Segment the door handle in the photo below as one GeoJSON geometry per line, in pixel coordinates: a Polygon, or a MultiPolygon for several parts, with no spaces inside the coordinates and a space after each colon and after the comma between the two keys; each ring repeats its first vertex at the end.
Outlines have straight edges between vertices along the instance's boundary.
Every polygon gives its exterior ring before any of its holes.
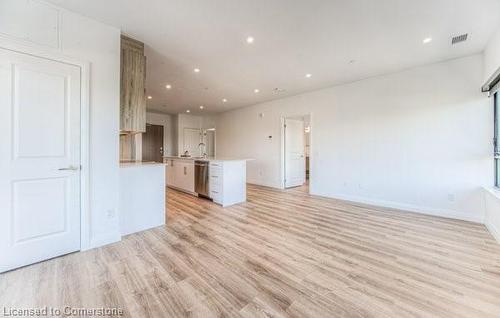
{"type": "Polygon", "coordinates": [[[80,170],[80,166],[69,166],[64,168],[60,168],[57,170],[62,171],[75,171],[80,170]]]}
{"type": "Polygon", "coordinates": [[[184,175],[187,175],[187,167],[184,167],[184,175]]]}

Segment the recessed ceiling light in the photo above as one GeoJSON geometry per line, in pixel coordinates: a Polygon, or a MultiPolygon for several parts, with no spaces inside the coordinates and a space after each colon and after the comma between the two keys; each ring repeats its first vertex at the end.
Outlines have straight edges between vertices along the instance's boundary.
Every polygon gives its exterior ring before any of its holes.
{"type": "Polygon", "coordinates": [[[254,89],[254,93],[258,93],[261,91],[258,89],[254,89]]]}
{"type": "Polygon", "coordinates": [[[227,101],[226,97],[225,99],[224,97],[222,100],[223,103],[226,103],[227,101]]]}
{"type": "Polygon", "coordinates": [[[168,83],[165,87],[167,88],[165,89],[170,89],[173,87],[169,84],[168,83]]]}
{"type": "Polygon", "coordinates": [[[423,39],[423,44],[427,44],[431,42],[432,42],[432,38],[430,37],[423,39]]]}
{"type": "Polygon", "coordinates": [[[190,110],[186,110],[186,113],[190,113],[190,110]]]}
{"type": "Polygon", "coordinates": [[[313,77],[312,76],[312,74],[309,73],[304,76],[307,78],[313,77]]]}
{"type": "Polygon", "coordinates": [[[194,68],[194,70],[193,70],[195,73],[199,73],[200,71],[200,69],[198,68],[194,68]]]}
{"type": "Polygon", "coordinates": [[[250,44],[254,42],[254,38],[250,36],[248,38],[247,36],[246,42],[250,44]]]}
{"type": "Polygon", "coordinates": [[[200,109],[204,109],[204,106],[199,106],[200,109]]]}
{"type": "Polygon", "coordinates": [[[151,100],[152,98],[152,96],[146,96],[148,97],[146,98],[151,100]]]}

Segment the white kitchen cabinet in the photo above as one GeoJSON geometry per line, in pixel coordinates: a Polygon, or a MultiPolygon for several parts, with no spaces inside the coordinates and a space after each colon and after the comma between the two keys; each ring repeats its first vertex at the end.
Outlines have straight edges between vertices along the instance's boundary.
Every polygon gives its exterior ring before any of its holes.
{"type": "Polygon", "coordinates": [[[176,159],[168,159],[166,161],[169,167],[167,170],[167,185],[174,188],[190,193],[194,193],[195,189],[194,182],[194,163],[192,160],[176,159]]]}
{"type": "Polygon", "coordinates": [[[251,159],[225,159],[213,158],[204,159],[173,157],[166,157],[165,161],[168,165],[166,181],[168,186],[176,189],[196,195],[195,190],[195,160],[203,160],[209,162],[208,181],[209,185],[208,196],[216,203],[225,207],[246,201],[246,161],[251,159]]]}
{"type": "Polygon", "coordinates": [[[176,171],[176,183],[179,188],[189,192],[195,192],[194,173],[194,161],[178,161],[175,169],[176,171]]]}
{"type": "Polygon", "coordinates": [[[246,201],[246,161],[242,160],[223,160],[219,161],[210,161],[209,168],[209,197],[215,202],[225,207],[228,206],[246,201]]]}

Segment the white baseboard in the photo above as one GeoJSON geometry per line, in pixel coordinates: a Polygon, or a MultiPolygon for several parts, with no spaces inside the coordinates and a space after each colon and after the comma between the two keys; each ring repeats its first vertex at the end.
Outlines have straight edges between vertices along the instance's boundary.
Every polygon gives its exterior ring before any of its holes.
{"type": "Polygon", "coordinates": [[[280,189],[284,189],[278,184],[266,182],[260,181],[262,180],[247,179],[247,184],[249,184],[261,186],[273,188],[280,189]]]}
{"type": "Polygon", "coordinates": [[[182,192],[196,196],[199,195],[195,192],[192,192],[184,189],[169,185],[166,186],[169,188],[171,188],[176,190],[182,192]]]}
{"type": "Polygon", "coordinates": [[[87,249],[92,249],[120,241],[121,239],[121,235],[122,234],[113,232],[111,233],[106,233],[97,235],[94,237],[92,237],[90,247],[87,249]]]}
{"type": "Polygon", "coordinates": [[[321,193],[311,193],[311,194],[340,200],[349,201],[355,203],[359,203],[381,207],[390,208],[405,211],[441,217],[466,221],[483,224],[484,222],[484,215],[482,214],[475,215],[462,213],[457,211],[418,206],[414,205],[390,201],[355,196],[339,194],[329,195],[321,193]]]}
{"type": "Polygon", "coordinates": [[[495,226],[495,225],[487,221],[486,219],[485,224],[485,225],[488,230],[498,243],[500,243],[500,229],[495,226]]]}

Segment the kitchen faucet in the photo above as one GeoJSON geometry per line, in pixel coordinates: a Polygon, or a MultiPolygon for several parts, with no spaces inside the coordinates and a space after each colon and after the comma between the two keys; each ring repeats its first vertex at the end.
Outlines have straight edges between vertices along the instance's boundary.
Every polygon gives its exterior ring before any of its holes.
{"type": "Polygon", "coordinates": [[[202,142],[198,144],[199,151],[201,156],[206,159],[207,158],[206,147],[205,149],[206,145],[206,144],[202,142]],[[201,149],[201,148],[203,147],[203,153],[201,149]]]}

